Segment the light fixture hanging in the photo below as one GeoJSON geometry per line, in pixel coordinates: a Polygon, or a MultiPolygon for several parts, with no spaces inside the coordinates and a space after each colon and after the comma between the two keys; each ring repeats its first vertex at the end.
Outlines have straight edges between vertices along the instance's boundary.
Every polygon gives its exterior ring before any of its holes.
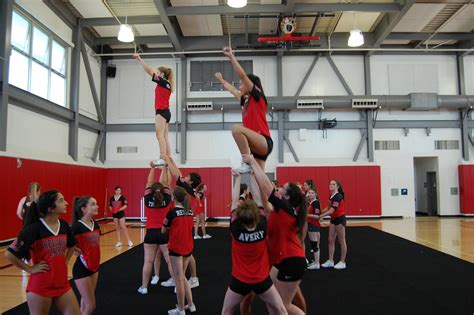
{"type": "Polygon", "coordinates": [[[247,4],[247,0],[227,0],[227,5],[233,8],[241,8],[246,6],[247,4]]]}
{"type": "Polygon", "coordinates": [[[127,2],[126,13],[125,24],[121,24],[117,38],[119,41],[124,42],[133,42],[134,40],[134,35],[132,27],[127,23],[128,21],[128,0],[127,2]]]}
{"type": "Polygon", "coordinates": [[[351,47],[359,47],[363,45],[364,43],[364,38],[361,30],[356,28],[356,24],[355,22],[356,16],[355,18],[356,12],[354,12],[353,27],[354,28],[350,31],[350,35],[348,39],[348,46],[351,47]]]}

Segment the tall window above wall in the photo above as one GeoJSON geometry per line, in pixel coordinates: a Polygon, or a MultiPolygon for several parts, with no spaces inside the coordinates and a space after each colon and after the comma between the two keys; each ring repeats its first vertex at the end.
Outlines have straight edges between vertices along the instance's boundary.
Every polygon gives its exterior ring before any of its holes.
{"type": "Polygon", "coordinates": [[[39,23],[19,10],[14,10],[12,18],[11,39],[11,50],[9,74],[9,83],[17,87],[28,91],[36,95],[62,106],[66,106],[66,101],[67,75],[66,71],[67,59],[67,47],[65,43],[39,23]]]}
{"type": "MultiPolygon", "coordinates": [[[[224,90],[223,86],[219,83],[215,77],[215,72],[221,72],[225,80],[237,87],[239,87],[239,78],[235,73],[231,64],[230,61],[219,60],[221,61],[191,61],[190,74],[190,91],[222,91],[224,90]]],[[[246,73],[250,74],[253,73],[253,60],[239,60],[240,65],[242,66],[246,73]]]]}

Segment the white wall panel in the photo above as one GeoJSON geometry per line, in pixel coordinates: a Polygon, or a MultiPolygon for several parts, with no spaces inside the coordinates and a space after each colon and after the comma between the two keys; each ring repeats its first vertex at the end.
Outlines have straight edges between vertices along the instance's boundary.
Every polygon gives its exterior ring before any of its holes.
{"type": "Polygon", "coordinates": [[[469,55],[464,57],[464,66],[465,80],[466,94],[470,95],[474,95],[474,55],[469,55]]]}

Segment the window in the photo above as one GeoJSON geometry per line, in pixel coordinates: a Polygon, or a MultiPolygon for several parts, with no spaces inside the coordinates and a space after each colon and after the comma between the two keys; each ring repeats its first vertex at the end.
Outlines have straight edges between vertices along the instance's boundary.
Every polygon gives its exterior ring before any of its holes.
{"type": "Polygon", "coordinates": [[[384,141],[375,141],[375,150],[400,150],[400,141],[396,140],[388,140],[384,141]]]}
{"type": "Polygon", "coordinates": [[[36,95],[49,100],[61,106],[66,106],[66,78],[67,48],[57,37],[33,19],[22,13],[15,10],[12,16],[12,22],[11,43],[12,49],[10,58],[9,83],[17,87],[28,91],[36,95]]]}
{"type": "MultiPolygon", "coordinates": [[[[215,77],[215,72],[221,72],[224,78],[237,87],[239,87],[239,79],[237,75],[234,71],[230,61],[191,61],[190,68],[191,66],[190,75],[191,75],[190,86],[190,91],[222,91],[224,90],[223,86],[219,83],[215,77]]],[[[239,60],[239,62],[247,74],[248,73],[252,73],[253,68],[253,64],[251,60],[245,61],[239,60]]]]}
{"type": "Polygon", "coordinates": [[[436,140],[435,143],[435,149],[438,150],[459,150],[459,141],[457,140],[436,140]]]}

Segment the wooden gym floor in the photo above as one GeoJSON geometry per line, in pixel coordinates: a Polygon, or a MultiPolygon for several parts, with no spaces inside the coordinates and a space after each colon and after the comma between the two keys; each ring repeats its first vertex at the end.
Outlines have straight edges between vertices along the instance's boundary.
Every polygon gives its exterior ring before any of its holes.
{"type": "MultiPolygon", "coordinates": [[[[357,220],[348,222],[348,226],[370,226],[451,255],[470,262],[474,264],[474,218],[450,218],[423,217],[419,218],[372,220],[363,221],[357,220]]],[[[12,266],[3,258],[4,246],[0,250],[0,313],[5,311],[25,301],[25,287],[28,279],[25,273],[12,266]]],[[[102,232],[106,234],[101,237],[101,249],[102,255],[101,262],[104,262],[128,250],[128,245],[121,248],[115,248],[116,235],[113,223],[102,225],[102,232]]],[[[134,243],[138,244],[142,242],[146,231],[137,225],[131,224],[136,228],[129,228],[130,235],[134,243]]],[[[209,226],[217,226],[226,227],[228,224],[222,223],[218,224],[209,224],[209,226]]],[[[72,257],[69,270],[71,272],[73,261],[76,259],[72,257]]],[[[350,256],[350,239],[348,239],[349,254],[350,256]]],[[[137,277],[137,288],[140,283],[137,277]]]]}

